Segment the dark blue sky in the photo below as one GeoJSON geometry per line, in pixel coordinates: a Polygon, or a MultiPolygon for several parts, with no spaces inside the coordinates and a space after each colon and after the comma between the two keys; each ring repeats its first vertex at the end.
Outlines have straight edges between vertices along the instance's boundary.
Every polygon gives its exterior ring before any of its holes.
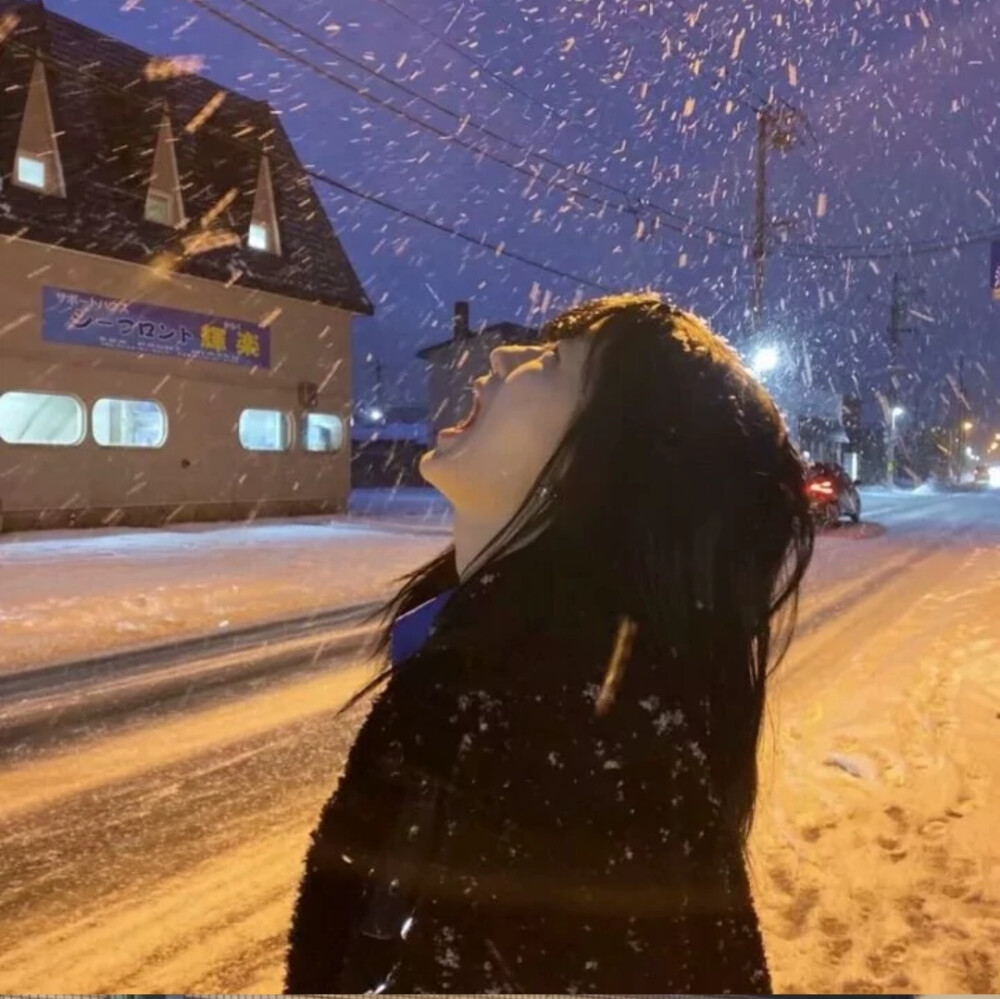
{"type": "MultiPolygon", "coordinates": [[[[946,242],[967,233],[1000,229],[1000,70],[1000,0],[760,0],[737,4],[616,0],[254,0],[361,63],[466,117],[465,124],[391,87],[236,0],[208,0],[224,12],[434,128],[539,174],[537,181],[438,136],[272,51],[185,0],[48,0],[49,7],[154,53],[204,56],[207,75],[276,106],[304,161],[336,178],[509,249],[615,288],[653,286],[712,319],[719,332],[737,337],[748,298],[750,272],[745,246],[712,244],[703,228],[684,234],[652,222],[678,223],[638,199],[729,232],[747,232],[753,209],[752,104],[771,90],[808,114],[812,136],[772,162],[772,215],[788,221],[789,249],[771,258],[765,295],[766,315],[776,334],[808,342],[814,378],[842,389],[878,383],[894,269],[920,288],[903,356],[918,378],[921,405],[954,401],[947,377],[964,351],[967,387],[974,410],[1000,429],[1000,307],[988,297],[988,241],[947,252],[873,261],[845,259],[829,246],[946,242]],[[512,91],[440,41],[441,36],[541,102],[512,91]],[[533,151],[614,186],[609,189],[538,160],[533,151]],[[609,208],[568,192],[575,187],[612,201],[609,208]],[[484,137],[477,123],[512,141],[484,137]]],[[[379,355],[398,398],[422,396],[423,376],[413,351],[448,336],[452,301],[469,298],[474,320],[530,320],[592,290],[450,238],[343,193],[319,188],[332,219],[378,309],[378,317],[357,324],[355,372],[359,394],[372,384],[366,355],[379,355]]]]}

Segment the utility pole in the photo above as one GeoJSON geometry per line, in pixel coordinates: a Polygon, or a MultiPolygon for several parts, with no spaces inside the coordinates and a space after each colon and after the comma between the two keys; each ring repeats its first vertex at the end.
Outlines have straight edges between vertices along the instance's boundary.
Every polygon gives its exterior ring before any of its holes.
{"type": "Polygon", "coordinates": [[[967,456],[966,452],[968,436],[969,414],[964,378],[965,359],[964,352],[960,352],[958,360],[958,379],[959,401],[958,434],[957,432],[958,444],[957,477],[960,485],[965,468],[967,456]]]}
{"type": "Polygon", "coordinates": [[[900,358],[901,334],[913,331],[910,327],[904,326],[909,307],[906,295],[906,287],[898,272],[893,274],[889,321],[887,331],[890,352],[889,383],[886,397],[889,408],[889,414],[887,440],[887,477],[890,488],[895,482],[896,420],[899,414],[900,389],[899,382],[902,370],[900,358]]]}
{"type": "Polygon", "coordinates": [[[898,272],[893,274],[889,324],[887,330],[891,356],[890,361],[890,379],[894,397],[898,391],[898,384],[895,380],[901,370],[900,359],[900,352],[901,334],[913,330],[903,325],[908,309],[903,282],[898,272]]]}
{"type": "Polygon", "coordinates": [[[772,223],[768,216],[767,186],[768,182],[767,171],[768,153],[771,149],[785,151],[793,147],[799,139],[798,129],[806,121],[802,112],[788,104],[777,105],[772,101],[756,110],[755,169],[755,201],[754,234],[752,247],[753,267],[753,279],[751,299],[751,315],[752,327],[755,334],[761,331],[763,315],[763,286],[766,260],[772,223]]]}
{"type": "Polygon", "coordinates": [[[767,182],[767,151],[769,119],[765,108],[757,111],[757,131],[755,149],[756,180],[753,255],[753,278],[751,308],[751,314],[754,333],[760,333],[762,318],[762,303],[765,257],[767,250],[766,232],[767,228],[766,214],[767,210],[766,188],[767,182]]]}

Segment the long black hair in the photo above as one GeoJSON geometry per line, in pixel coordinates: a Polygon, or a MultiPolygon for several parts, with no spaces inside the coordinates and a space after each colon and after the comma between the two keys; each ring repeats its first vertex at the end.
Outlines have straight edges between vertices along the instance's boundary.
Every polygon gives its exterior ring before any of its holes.
{"type": "MultiPolygon", "coordinates": [[[[594,654],[608,660],[624,620],[633,639],[620,696],[627,696],[629,674],[655,668],[664,697],[681,707],[706,750],[716,789],[734,829],[746,843],[757,789],[756,753],[769,670],[784,654],[794,623],[799,587],[813,552],[813,528],[804,494],[803,467],[772,400],[731,350],[698,319],[652,294],[598,298],[562,313],[543,328],[543,339],[590,338],[581,403],[568,429],[516,514],[459,579],[452,547],[408,576],[385,610],[377,651],[384,654],[396,618],[446,590],[454,589],[430,641],[457,649],[471,662],[500,661],[516,642],[518,654],[545,646],[545,669],[581,671],[580,656],[553,657],[552,650],[586,635],[594,654]]],[[[383,672],[365,691],[385,680],[383,672]]]]}

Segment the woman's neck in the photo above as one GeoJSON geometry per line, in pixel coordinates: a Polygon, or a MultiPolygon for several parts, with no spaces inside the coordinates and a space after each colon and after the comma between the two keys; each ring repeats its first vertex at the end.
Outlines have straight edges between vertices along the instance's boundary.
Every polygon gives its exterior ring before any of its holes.
{"type": "Polygon", "coordinates": [[[463,579],[471,566],[480,554],[502,529],[505,523],[489,517],[476,517],[456,509],[454,513],[453,525],[456,567],[459,578],[463,579]]]}

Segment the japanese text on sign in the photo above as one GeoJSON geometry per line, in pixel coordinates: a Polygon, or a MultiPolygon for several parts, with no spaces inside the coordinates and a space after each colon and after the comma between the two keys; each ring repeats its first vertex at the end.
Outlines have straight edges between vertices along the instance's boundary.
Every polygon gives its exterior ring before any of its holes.
{"type": "Polygon", "coordinates": [[[142,302],[124,301],[46,286],[43,290],[42,338],[46,341],[195,359],[264,368],[270,368],[270,330],[257,324],[157,306],[142,302]]]}

